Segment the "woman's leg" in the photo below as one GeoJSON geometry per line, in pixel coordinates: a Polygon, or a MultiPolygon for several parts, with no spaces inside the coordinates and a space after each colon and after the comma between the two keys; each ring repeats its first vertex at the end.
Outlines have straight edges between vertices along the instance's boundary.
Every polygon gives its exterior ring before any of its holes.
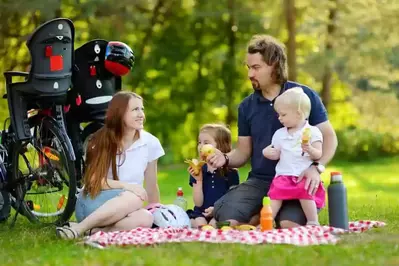
{"type": "MultiPolygon", "coordinates": [[[[130,230],[134,229],[138,227],[144,227],[151,228],[153,223],[153,217],[151,213],[147,210],[145,209],[140,209],[131,213],[126,217],[124,218],[112,225],[101,228],[98,228],[98,230],[107,232],[116,231],[130,230]]],[[[93,232],[95,231],[94,229],[93,232]]]]}
{"type": "Polygon", "coordinates": [[[79,223],[77,224],[72,224],[71,228],[81,235],[88,230],[98,227],[103,227],[115,224],[123,219],[130,214],[140,209],[143,205],[143,201],[137,196],[131,192],[127,191],[123,191],[120,195],[113,198],[107,201],[96,210],[79,223]]]}
{"type": "Polygon", "coordinates": [[[318,219],[317,209],[316,204],[314,200],[300,200],[300,203],[305,214],[307,220],[307,224],[312,225],[317,225],[319,224],[318,219]]]}

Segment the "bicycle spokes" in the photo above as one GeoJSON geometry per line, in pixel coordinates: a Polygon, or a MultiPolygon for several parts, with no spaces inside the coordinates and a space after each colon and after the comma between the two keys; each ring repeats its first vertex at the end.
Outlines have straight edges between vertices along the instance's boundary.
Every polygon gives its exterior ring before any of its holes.
{"type": "Polygon", "coordinates": [[[50,132],[45,132],[40,126],[36,130],[34,139],[24,145],[20,152],[19,161],[19,170],[21,173],[21,180],[24,180],[26,189],[25,200],[31,212],[43,223],[52,223],[59,219],[59,216],[63,213],[69,189],[69,178],[65,163],[65,153],[59,140],[55,138],[50,132]]]}

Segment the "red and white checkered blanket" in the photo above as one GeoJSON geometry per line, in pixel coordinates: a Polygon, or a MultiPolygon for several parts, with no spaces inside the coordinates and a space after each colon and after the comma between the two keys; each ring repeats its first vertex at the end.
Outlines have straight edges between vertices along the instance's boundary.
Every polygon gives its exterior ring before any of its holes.
{"type": "Polygon", "coordinates": [[[145,228],[139,228],[128,231],[102,232],[98,232],[86,238],[85,244],[101,248],[113,245],[120,246],[136,246],[151,245],[163,243],[190,242],[225,243],[236,243],[253,245],[256,244],[289,244],[301,246],[328,244],[334,244],[338,242],[340,234],[351,233],[360,233],[375,227],[381,227],[385,226],[385,222],[373,221],[362,221],[350,222],[348,231],[327,226],[305,226],[289,229],[275,229],[270,231],[262,232],[257,230],[249,231],[228,230],[228,231],[217,230],[205,231],[194,229],[162,228],[153,229],[145,228]]]}

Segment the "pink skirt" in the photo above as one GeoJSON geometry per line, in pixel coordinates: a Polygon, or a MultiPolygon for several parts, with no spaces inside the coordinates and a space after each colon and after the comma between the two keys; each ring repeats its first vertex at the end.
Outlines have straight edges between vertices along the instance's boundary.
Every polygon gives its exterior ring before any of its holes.
{"type": "Polygon", "coordinates": [[[325,205],[325,201],[326,193],[322,183],[321,182],[314,196],[308,194],[307,190],[304,189],[306,178],[304,178],[298,183],[295,181],[299,178],[295,176],[289,176],[281,175],[274,178],[269,191],[268,196],[273,200],[286,200],[303,199],[314,200],[316,204],[317,208],[323,208],[325,205]]]}

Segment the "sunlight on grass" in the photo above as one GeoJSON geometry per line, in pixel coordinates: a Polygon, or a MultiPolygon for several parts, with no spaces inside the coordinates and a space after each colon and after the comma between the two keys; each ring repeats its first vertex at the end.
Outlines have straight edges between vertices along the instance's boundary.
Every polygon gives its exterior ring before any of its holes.
{"type": "MultiPolygon", "coordinates": [[[[399,168],[395,158],[357,164],[338,162],[328,168],[322,179],[328,188],[330,171],[342,171],[348,190],[349,220],[376,220],[386,222],[386,227],[372,230],[364,233],[347,235],[343,236],[341,242],[336,245],[301,247],[286,245],[260,245],[206,244],[200,243],[166,244],[153,247],[113,248],[103,251],[83,247],[72,242],[55,239],[54,228],[41,228],[28,223],[23,217],[19,217],[15,228],[10,230],[7,225],[0,225],[0,259],[3,265],[114,265],[207,265],[304,265],[399,265],[399,259],[399,199],[398,195],[399,187],[399,168]]],[[[192,207],[191,188],[188,183],[188,174],[184,165],[171,169],[161,170],[159,174],[159,182],[162,203],[171,203],[175,199],[177,187],[182,187],[190,207],[192,207]]],[[[328,207],[320,212],[320,222],[328,225],[328,207]]],[[[245,181],[249,168],[241,168],[240,173],[241,182],[245,181]]]]}

